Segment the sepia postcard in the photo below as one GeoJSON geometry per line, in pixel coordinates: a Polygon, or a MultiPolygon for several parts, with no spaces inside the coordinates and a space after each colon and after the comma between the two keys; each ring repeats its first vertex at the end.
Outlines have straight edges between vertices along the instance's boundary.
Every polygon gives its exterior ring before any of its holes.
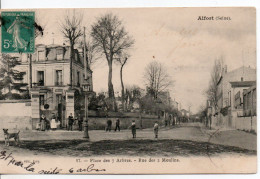
{"type": "Polygon", "coordinates": [[[179,8],[132,8],[44,9],[1,9],[0,66],[0,174],[179,174],[202,173],[257,173],[257,167],[256,48],[256,9],[252,7],[215,7],[179,8]]]}

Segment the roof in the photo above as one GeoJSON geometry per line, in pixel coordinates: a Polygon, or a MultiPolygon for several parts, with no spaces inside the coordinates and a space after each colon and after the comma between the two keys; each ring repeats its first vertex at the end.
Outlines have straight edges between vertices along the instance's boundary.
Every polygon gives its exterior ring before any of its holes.
{"type": "Polygon", "coordinates": [[[233,81],[235,82],[230,82],[230,83],[232,87],[232,88],[237,87],[250,87],[256,84],[256,81],[233,81]]]}
{"type": "Polygon", "coordinates": [[[250,88],[245,90],[243,93],[244,95],[250,92],[255,89],[256,89],[256,84],[250,87],[250,88]]]}
{"type": "Polygon", "coordinates": [[[223,78],[225,78],[227,76],[231,76],[240,71],[244,71],[242,72],[245,73],[245,74],[251,72],[256,72],[256,69],[249,67],[242,66],[238,68],[237,68],[226,73],[223,75],[222,73],[221,76],[220,75],[219,79],[217,83],[218,86],[219,84],[223,78]]]}

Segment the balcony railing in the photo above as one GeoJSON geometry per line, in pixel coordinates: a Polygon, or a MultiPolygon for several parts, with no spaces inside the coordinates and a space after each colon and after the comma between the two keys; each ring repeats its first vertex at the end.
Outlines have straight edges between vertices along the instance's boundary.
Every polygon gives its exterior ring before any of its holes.
{"type": "Polygon", "coordinates": [[[37,82],[38,83],[34,82],[33,85],[34,86],[44,86],[44,81],[41,80],[37,82]]]}
{"type": "Polygon", "coordinates": [[[55,86],[63,86],[63,82],[55,82],[55,86]]]}

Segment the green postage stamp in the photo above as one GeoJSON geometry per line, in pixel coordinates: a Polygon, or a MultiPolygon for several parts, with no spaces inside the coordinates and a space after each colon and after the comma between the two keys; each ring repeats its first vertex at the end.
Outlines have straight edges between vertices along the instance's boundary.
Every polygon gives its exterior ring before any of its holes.
{"type": "Polygon", "coordinates": [[[34,39],[35,33],[35,25],[34,27],[35,21],[35,13],[33,12],[13,12],[9,11],[7,12],[3,12],[1,13],[2,21],[1,32],[2,30],[1,47],[2,53],[34,53],[35,43],[35,37],[34,39]]]}

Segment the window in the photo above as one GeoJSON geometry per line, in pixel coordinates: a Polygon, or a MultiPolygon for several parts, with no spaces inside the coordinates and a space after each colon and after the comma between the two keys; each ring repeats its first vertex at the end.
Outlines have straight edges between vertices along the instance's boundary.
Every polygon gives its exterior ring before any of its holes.
{"type": "Polygon", "coordinates": [[[77,86],[80,86],[80,72],[78,70],[77,75],[77,86]]]}
{"type": "Polygon", "coordinates": [[[20,82],[24,83],[27,83],[27,73],[25,72],[21,72],[24,74],[23,77],[22,81],[20,82]]]}
{"type": "Polygon", "coordinates": [[[57,60],[63,60],[63,49],[57,49],[57,60]]]}
{"type": "Polygon", "coordinates": [[[63,85],[62,76],[62,70],[56,70],[56,83],[55,81],[56,84],[54,85],[58,86],[63,85]]]}
{"type": "Polygon", "coordinates": [[[45,105],[45,102],[44,95],[40,95],[39,97],[40,103],[41,106],[45,105]]]}
{"type": "Polygon", "coordinates": [[[44,86],[44,71],[38,71],[37,74],[37,80],[38,86],[44,86]]]}
{"type": "Polygon", "coordinates": [[[45,59],[45,55],[44,51],[38,51],[38,60],[40,61],[44,61],[45,59]]]}

